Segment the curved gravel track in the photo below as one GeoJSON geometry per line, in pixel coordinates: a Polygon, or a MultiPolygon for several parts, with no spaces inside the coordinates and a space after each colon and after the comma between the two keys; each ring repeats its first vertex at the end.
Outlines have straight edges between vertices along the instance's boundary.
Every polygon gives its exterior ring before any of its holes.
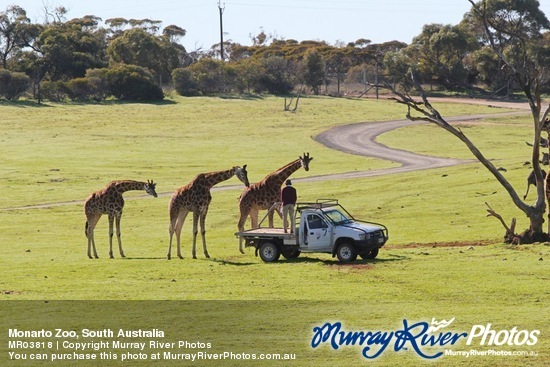
{"type": "MultiPolygon", "coordinates": [[[[400,167],[395,167],[382,169],[313,176],[294,179],[298,182],[310,182],[330,180],[338,180],[369,177],[445,167],[474,162],[474,160],[463,160],[423,155],[388,147],[375,141],[382,134],[403,127],[428,122],[404,120],[361,123],[340,126],[330,129],[316,136],[315,140],[330,148],[351,154],[382,159],[400,163],[400,167]]],[[[503,116],[515,114],[526,114],[529,107],[526,103],[499,102],[480,100],[448,99],[431,98],[430,101],[479,104],[507,108],[517,108],[518,111],[489,114],[462,116],[446,118],[447,122],[456,122],[471,121],[483,118],[503,116]]],[[[0,211],[34,209],[54,207],[68,205],[81,205],[84,201],[67,201],[69,202],[50,203],[20,207],[0,208],[0,211]]],[[[214,186],[213,191],[220,191],[242,189],[241,185],[214,186]]],[[[167,196],[173,193],[161,193],[159,196],[167,196]]],[[[149,195],[135,196],[135,198],[145,197],[149,195]]]]}
{"type": "MultiPolygon", "coordinates": [[[[380,135],[396,129],[408,126],[428,123],[423,121],[396,120],[392,121],[363,123],[339,126],[326,131],[316,136],[315,140],[330,148],[351,154],[377,158],[399,163],[402,166],[383,169],[332,175],[336,178],[347,178],[368,177],[414,171],[444,167],[473,162],[476,160],[465,160],[423,155],[386,146],[376,142],[376,138],[380,135]]],[[[525,114],[527,111],[520,111],[475,115],[461,116],[446,118],[447,122],[458,122],[471,121],[483,118],[503,116],[517,114],[525,114]]],[[[302,180],[316,180],[316,176],[302,180]]],[[[323,178],[328,176],[319,176],[323,178]]]]}

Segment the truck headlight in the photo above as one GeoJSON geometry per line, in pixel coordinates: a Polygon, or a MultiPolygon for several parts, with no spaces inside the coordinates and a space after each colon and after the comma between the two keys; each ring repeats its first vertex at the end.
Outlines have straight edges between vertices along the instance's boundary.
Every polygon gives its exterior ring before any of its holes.
{"type": "Polygon", "coordinates": [[[363,241],[370,239],[370,234],[365,233],[361,233],[359,236],[359,239],[363,241]]]}

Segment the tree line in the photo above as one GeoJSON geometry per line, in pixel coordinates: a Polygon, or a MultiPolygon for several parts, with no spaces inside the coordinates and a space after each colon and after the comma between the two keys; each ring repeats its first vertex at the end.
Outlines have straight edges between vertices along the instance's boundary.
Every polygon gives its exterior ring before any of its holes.
{"type": "MultiPolygon", "coordinates": [[[[114,18],[103,21],[94,15],[67,20],[67,10],[63,7],[44,9],[44,20],[40,23],[32,23],[23,7],[12,5],[0,13],[0,98],[15,100],[26,94],[36,99],[85,101],[112,98],[124,100],[159,100],[164,98],[163,87],[171,86],[178,94],[188,96],[227,93],[259,93],[286,94],[299,88],[309,93],[319,94],[328,83],[336,84],[338,95],[342,81],[366,82],[365,75],[370,75],[369,82],[406,83],[407,72],[413,67],[418,82],[450,90],[472,93],[505,95],[520,88],[513,77],[512,70],[493,50],[495,45],[487,36],[484,28],[473,15],[473,6],[458,25],[427,24],[410,44],[394,41],[376,44],[367,39],[333,45],[323,41],[300,41],[273,37],[262,31],[251,38],[251,46],[228,42],[223,43],[225,60],[220,60],[219,43],[208,50],[187,51],[179,42],[186,33],[185,29],[175,25],[163,26],[158,20],[114,18]]],[[[529,69],[533,65],[545,65],[541,92],[550,92],[550,23],[536,0],[484,0],[477,3],[484,6],[494,27],[504,22],[514,23],[515,31],[529,36],[522,39],[525,44],[515,44],[517,37],[505,37],[498,42],[499,52],[520,67],[529,69]],[[527,54],[518,55],[517,48],[526,48],[527,54]]]]}

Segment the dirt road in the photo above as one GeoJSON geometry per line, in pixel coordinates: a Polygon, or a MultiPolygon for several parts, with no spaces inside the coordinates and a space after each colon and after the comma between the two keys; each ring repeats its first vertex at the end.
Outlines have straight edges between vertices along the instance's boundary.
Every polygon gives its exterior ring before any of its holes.
{"type": "MultiPolygon", "coordinates": [[[[294,180],[298,182],[312,182],[330,180],[338,180],[370,177],[444,167],[473,162],[473,160],[462,160],[422,155],[398,149],[388,147],[376,142],[376,138],[380,135],[395,129],[425,122],[413,122],[409,120],[396,120],[392,121],[362,123],[339,126],[326,131],[315,137],[317,141],[330,148],[342,151],[347,153],[393,161],[401,164],[401,166],[392,168],[313,176],[294,180]]],[[[479,104],[507,108],[517,108],[519,111],[488,114],[452,117],[445,119],[449,122],[470,121],[482,118],[503,116],[514,114],[526,114],[530,108],[526,103],[499,102],[482,100],[446,99],[439,99],[431,98],[430,101],[479,104]]],[[[0,208],[1,211],[35,209],[71,205],[81,205],[84,201],[71,201],[69,202],[52,203],[10,208],[0,208]]],[[[212,191],[242,190],[242,185],[226,185],[214,187],[212,191]]],[[[158,196],[167,196],[173,193],[163,193],[158,196]]],[[[129,199],[139,198],[149,196],[147,195],[133,197],[129,199]]]]}
{"type": "MultiPolygon", "coordinates": [[[[347,153],[393,161],[402,164],[398,167],[376,170],[340,174],[331,176],[338,179],[349,178],[368,177],[437,168],[473,162],[473,160],[464,160],[422,155],[411,152],[389,147],[376,142],[376,138],[380,135],[396,129],[408,126],[425,123],[421,121],[412,121],[404,119],[391,121],[370,123],[360,123],[335,127],[320,134],[315,137],[317,141],[330,148],[342,151],[347,153]]],[[[529,106],[525,104],[518,105],[512,104],[519,111],[453,117],[445,118],[449,122],[457,122],[472,121],[483,118],[504,116],[514,114],[525,114],[529,106]]],[[[489,102],[492,106],[511,108],[510,103],[489,102]]],[[[326,179],[327,175],[302,179],[313,181],[319,179],[326,179]]],[[[478,100],[474,100],[477,104],[478,100]]],[[[485,104],[489,104],[486,100],[485,104]]]]}

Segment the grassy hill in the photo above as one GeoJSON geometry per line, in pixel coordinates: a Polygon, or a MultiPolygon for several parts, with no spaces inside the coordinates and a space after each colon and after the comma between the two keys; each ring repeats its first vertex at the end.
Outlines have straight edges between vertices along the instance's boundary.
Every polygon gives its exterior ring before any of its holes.
{"type": "MultiPolygon", "coordinates": [[[[273,311],[276,319],[302,326],[304,308],[310,308],[307,327],[313,322],[342,319],[355,327],[382,330],[399,326],[402,320],[457,319],[456,328],[468,329],[473,324],[491,323],[500,329],[540,329],[541,337],[535,348],[539,358],[497,359],[498,365],[545,365],[550,361],[548,333],[548,263],[550,252],[548,244],[515,247],[500,244],[503,227],[493,218],[485,218],[485,200],[508,220],[518,216],[518,229],[529,224],[512,205],[505,192],[478,163],[440,169],[364,179],[319,181],[295,185],[302,201],[336,197],[354,216],[386,224],[391,238],[376,260],[342,265],[328,255],[307,255],[294,260],[265,265],[249,248],[244,256],[238,252],[238,240],[234,237],[238,216],[237,200],[241,189],[215,190],[207,221],[207,240],[211,259],[205,259],[199,249],[197,260],[191,259],[191,216],[187,219],[182,234],[184,260],[165,260],[168,243],[168,203],[171,193],[200,173],[247,164],[251,183],[309,151],[314,158],[309,172],[297,171],[295,178],[396,166],[394,162],[350,155],[328,149],[312,139],[317,134],[335,125],[403,118],[406,111],[393,101],[303,97],[296,113],[283,112],[282,98],[177,98],[162,104],[59,104],[1,103],[0,169],[2,241],[0,300],[79,300],[155,300],[236,302],[221,314],[258,301],[260,307],[284,304],[287,312],[273,311]],[[83,202],[88,195],[115,179],[156,180],[159,198],[143,197],[144,192],[128,193],[122,223],[122,240],[127,259],[108,259],[108,221],[104,216],[94,231],[100,260],[87,259],[83,202]]],[[[527,116],[477,122],[462,127],[486,155],[501,166],[522,195],[529,170],[523,163],[529,160],[530,125],[527,116]]],[[[378,140],[387,145],[428,154],[471,159],[462,144],[434,126],[415,126],[385,134],[378,140]]],[[[339,366],[362,362],[359,352],[336,353],[325,349],[317,354],[303,352],[300,365],[318,365],[319,355],[339,366]]],[[[462,104],[435,104],[445,116],[496,112],[495,108],[462,104]]],[[[378,365],[418,365],[419,359],[410,353],[377,360],[378,365]]],[[[495,358],[479,356],[475,365],[494,365],[495,358]]],[[[462,365],[465,359],[447,358],[444,365],[462,365]]],[[[241,184],[235,177],[219,186],[241,184]]],[[[248,316],[260,318],[265,314],[256,310],[248,316]]],[[[245,320],[248,314],[237,312],[236,320],[245,320]]],[[[101,315],[93,315],[89,322],[99,323],[101,315]]]]}

